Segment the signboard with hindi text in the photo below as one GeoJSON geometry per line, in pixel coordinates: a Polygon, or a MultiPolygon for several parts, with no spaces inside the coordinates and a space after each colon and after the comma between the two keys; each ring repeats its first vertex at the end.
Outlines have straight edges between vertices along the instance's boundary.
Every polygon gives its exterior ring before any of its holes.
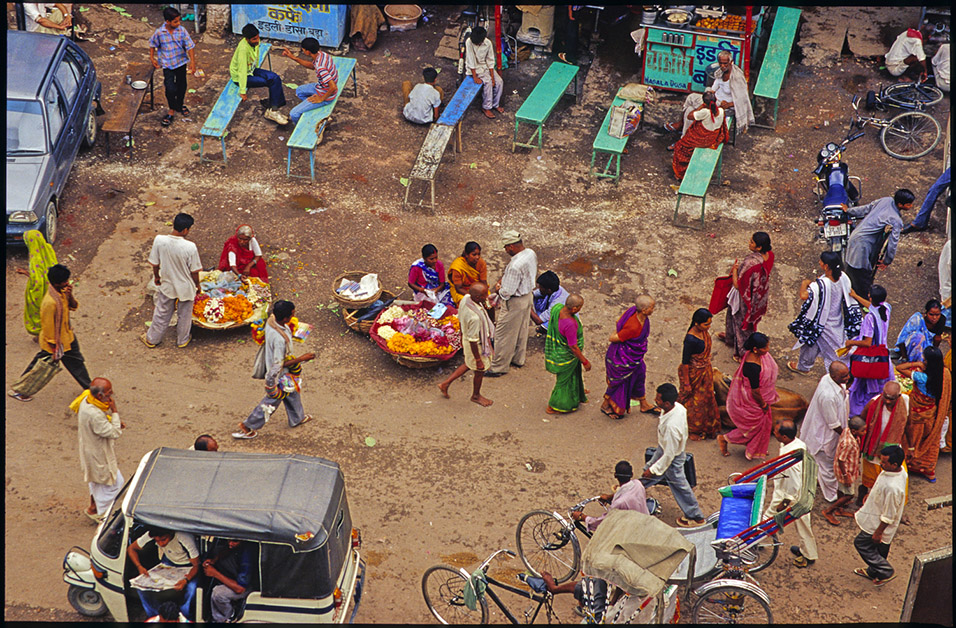
{"type": "Polygon", "coordinates": [[[261,37],[268,39],[279,39],[298,43],[307,37],[312,37],[318,40],[320,46],[337,48],[344,38],[348,11],[348,5],[342,4],[231,4],[231,12],[233,32],[239,35],[246,24],[252,23],[259,29],[261,37]]]}

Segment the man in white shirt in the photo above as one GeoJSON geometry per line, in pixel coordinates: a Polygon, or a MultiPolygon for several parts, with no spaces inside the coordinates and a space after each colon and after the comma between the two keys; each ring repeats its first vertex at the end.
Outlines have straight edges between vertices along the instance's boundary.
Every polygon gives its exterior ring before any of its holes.
{"type": "Polygon", "coordinates": [[[61,35],[68,35],[72,25],[71,12],[72,4],[52,3],[23,3],[27,31],[61,35]]]}
{"type": "Polygon", "coordinates": [[[686,443],[688,438],[687,413],[685,407],[677,402],[678,390],[673,384],[666,383],[657,387],[655,404],[663,410],[659,420],[658,431],[658,444],[650,461],[645,464],[641,482],[645,488],[660,483],[665,480],[684,515],[677,518],[677,526],[688,527],[705,524],[705,518],[684,472],[686,443]]]}
{"type": "Polygon", "coordinates": [[[504,113],[504,109],[500,105],[500,101],[503,90],[503,83],[501,77],[495,70],[496,65],[494,47],[492,43],[487,37],[487,32],[484,27],[476,26],[465,43],[465,64],[466,70],[477,84],[483,84],[483,102],[482,107],[485,116],[493,120],[496,116],[490,110],[494,109],[500,113],[504,113]]]}
{"type": "Polygon", "coordinates": [[[815,458],[818,468],[818,482],[825,501],[832,503],[837,499],[838,482],[834,472],[834,464],[836,449],[840,435],[847,425],[849,415],[848,394],[845,386],[849,378],[849,369],[843,362],[835,361],[830,364],[828,373],[822,377],[815,391],[800,429],[800,439],[805,443],[807,451],[815,458]]]}
{"type": "Polygon", "coordinates": [[[104,378],[96,378],[91,381],[90,388],[82,393],[69,407],[77,413],[79,451],[81,468],[90,490],[90,505],[84,513],[97,523],[105,518],[110,505],[123,486],[124,479],[118,467],[114,446],[115,440],[120,437],[125,426],[116,409],[111,382],[104,378]]]}
{"type": "Polygon", "coordinates": [[[615,465],[614,476],[619,485],[612,494],[603,494],[599,497],[601,502],[609,505],[609,510],[598,517],[585,516],[582,511],[571,511],[571,517],[575,520],[584,522],[590,532],[594,532],[611,510],[632,510],[646,514],[650,514],[647,502],[645,490],[641,481],[633,478],[633,469],[628,461],[622,460],[615,465]]]}
{"type": "MultiPolygon", "coordinates": [[[[773,477],[773,491],[771,500],[763,516],[767,519],[784,510],[799,498],[802,486],[803,461],[801,461],[773,477]]],[[[799,545],[791,546],[790,550],[796,557],[793,562],[797,567],[805,568],[813,564],[818,558],[817,546],[811,528],[809,512],[794,521],[793,525],[800,540],[799,545]]],[[[774,436],[781,445],[778,456],[785,455],[802,448],[806,456],[807,445],[796,436],[797,430],[793,421],[786,419],[780,422],[773,431],[774,436]]]]}
{"type": "Polygon", "coordinates": [[[433,67],[423,69],[424,82],[411,87],[411,82],[406,80],[403,84],[403,92],[405,99],[403,114],[408,121],[418,124],[428,124],[438,119],[438,113],[443,97],[442,91],[435,85],[438,73],[433,67]]]}
{"type": "Polygon", "coordinates": [[[903,515],[905,500],[907,473],[902,467],[905,456],[903,449],[898,445],[891,445],[883,448],[880,453],[880,464],[882,471],[877,478],[864,505],[855,513],[855,520],[862,531],[854,538],[854,546],[866,564],[866,568],[857,568],[853,571],[858,575],[869,578],[878,586],[892,580],[895,576],[894,568],[887,561],[889,549],[903,515]]]}
{"type": "Polygon", "coordinates": [[[495,288],[497,313],[494,336],[495,340],[494,355],[489,368],[485,373],[485,377],[497,377],[507,373],[511,365],[521,368],[525,364],[530,314],[533,304],[533,293],[537,271],[537,257],[533,250],[524,246],[520,234],[514,230],[507,230],[502,237],[502,245],[511,258],[495,288]]]}
{"type": "Polygon", "coordinates": [[[950,43],[944,43],[939,48],[936,54],[932,59],[932,63],[934,70],[935,81],[938,88],[946,92],[950,92],[950,43]]]}
{"type": "MultiPolygon", "coordinates": [[[[141,576],[149,573],[141,561],[140,552],[151,541],[155,542],[161,564],[177,567],[190,567],[184,577],[173,586],[175,590],[184,592],[183,601],[180,605],[180,612],[187,618],[192,616],[191,608],[198,583],[197,577],[199,570],[199,552],[194,535],[184,532],[155,528],[140,537],[127,548],[127,555],[141,576]]],[[[159,614],[153,591],[136,590],[148,618],[159,614]]]]}
{"type": "Polygon", "coordinates": [[[199,272],[202,268],[196,244],[185,239],[195,221],[189,214],[181,213],[174,218],[172,235],[156,235],[148,259],[153,271],[154,284],[158,287],[154,297],[154,309],[151,326],[140,338],[148,348],[154,348],[160,343],[170,323],[174,309],[177,313],[177,346],[184,349],[191,339],[192,311],[194,298],[200,290],[199,272]]]}
{"type": "Polygon", "coordinates": [[[909,81],[913,79],[926,77],[926,57],[923,48],[923,34],[920,29],[908,29],[897,37],[885,56],[885,63],[887,71],[892,75],[904,81],[909,81]]]}

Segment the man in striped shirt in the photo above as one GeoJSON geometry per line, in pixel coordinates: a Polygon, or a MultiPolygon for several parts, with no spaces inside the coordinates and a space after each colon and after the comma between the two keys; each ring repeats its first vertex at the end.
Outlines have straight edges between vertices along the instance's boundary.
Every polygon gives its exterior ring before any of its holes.
{"type": "Polygon", "coordinates": [[[309,59],[303,59],[293,54],[285,47],[282,52],[283,56],[289,58],[305,67],[312,67],[316,73],[317,82],[301,85],[296,90],[296,96],[303,100],[291,110],[289,117],[293,123],[297,123],[299,119],[305,112],[320,107],[323,103],[333,100],[338,92],[338,73],[331,56],[320,50],[318,41],[314,38],[308,37],[301,42],[302,53],[309,59]]]}
{"type": "Polygon", "coordinates": [[[509,230],[503,235],[501,243],[511,259],[496,287],[498,312],[496,318],[494,357],[484,377],[497,377],[507,373],[511,365],[518,367],[525,365],[528,334],[537,270],[537,258],[534,251],[524,246],[520,235],[517,231],[509,230]]]}

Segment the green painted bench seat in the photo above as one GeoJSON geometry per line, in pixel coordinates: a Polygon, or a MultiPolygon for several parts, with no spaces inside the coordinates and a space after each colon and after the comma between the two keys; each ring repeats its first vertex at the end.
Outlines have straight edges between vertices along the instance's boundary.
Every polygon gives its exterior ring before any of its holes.
{"type": "Polygon", "coordinates": [[[678,190],[678,196],[673,220],[676,221],[682,196],[691,196],[701,198],[701,225],[704,226],[706,196],[708,188],[711,183],[715,169],[717,170],[717,178],[720,179],[722,168],[722,151],[725,144],[720,144],[716,149],[704,148],[696,148],[678,190]]]}
{"type": "Polygon", "coordinates": [[[577,80],[578,66],[559,62],[553,62],[515,114],[515,128],[512,149],[514,153],[516,146],[535,148],[534,141],[537,137],[537,148],[543,148],[543,126],[572,81],[575,85],[575,97],[577,93],[577,80]],[[527,142],[519,141],[519,123],[524,123],[534,125],[536,129],[527,142]]]}
{"type": "Polygon", "coordinates": [[[291,174],[291,168],[292,152],[294,148],[308,151],[310,160],[310,178],[314,183],[314,152],[323,134],[329,118],[350,77],[353,85],[353,96],[357,96],[357,85],[355,69],[357,59],[346,57],[333,57],[333,61],[338,73],[338,83],[339,89],[335,96],[318,107],[302,114],[287,142],[288,151],[287,158],[287,177],[305,178],[304,175],[291,174]]]}
{"type": "Polygon", "coordinates": [[[780,92],[786,73],[792,47],[801,15],[801,10],[787,7],[777,7],[771,33],[753,92],[754,97],[768,98],[774,100],[773,125],[752,125],[766,128],[774,128],[776,124],[780,92]]]}
{"type": "Polygon", "coordinates": [[[589,175],[601,178],[610,178],[616,182],[620,176],[620,160],[630,136],[619,138],[609,135],[608,131],[613,107],[623,105],[624,99],[615,97],[592,144],[592,157],[589,175]],[[595,163],[598,155],[602,153],[608,155],[608,160],[602,170],[596,170],[595,163]],[[612,174],[611,167],[613,162],[614,168],[612,174]]]}
{"type": "MultiPolygon", "coordinates": [[[[219,161],[204,158],[204,140],[206,136],[220,138],[223,157],[222,162],[226,164],[227,158],[225,144],[225,138],[228,126],[235,114],[241,102],[238,86],[230,77],[204,123],[201,129],[200,160],[212,162],[219,161]]],[[[271,71],[270,43],[262,42],[259,46],[259,67],[267,60],[271,71]]]]}

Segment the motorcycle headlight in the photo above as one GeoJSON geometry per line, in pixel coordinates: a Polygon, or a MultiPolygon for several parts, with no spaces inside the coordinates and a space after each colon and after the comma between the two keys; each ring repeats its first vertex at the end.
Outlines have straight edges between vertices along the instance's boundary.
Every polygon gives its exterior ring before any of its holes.
{"type": "Polygon", "coordinates": [[[15,223],[33,223],[38,221],[38,218],[35,212],[31,211],[16,211],[9,215],[8,222],[15,223]]]}

